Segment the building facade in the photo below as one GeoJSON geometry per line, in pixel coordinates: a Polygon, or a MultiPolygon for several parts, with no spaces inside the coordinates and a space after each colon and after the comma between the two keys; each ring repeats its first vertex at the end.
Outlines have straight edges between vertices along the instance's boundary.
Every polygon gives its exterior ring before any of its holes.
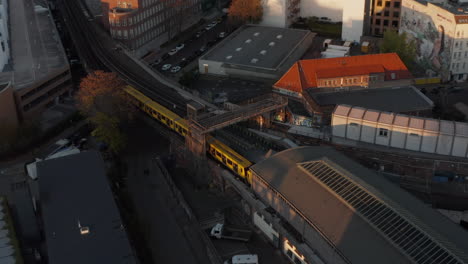
{"type": "Polygon", "coordinates": [[[332,122],[332,133],[334,140],[347,139],[355,142],[363,142],[382,146],[427,153],[460,157],[468,157],[468,124],[466,123],[418,117],[355,107],[344,105],[338,105],[333,113],[332,122]]]}
{"type": "Polygon", "coordinates": [[[334,149],[326,147],[297,147],[280,152],[252,166],[252,188],[256,198],[256,203],[261,202],[274,217],[268,217],[262,212],[260,217],[254,216],[254,222],[268,219],[267,223],[256,224],[270,240],[280,245],[283,251],[295,263],[389,263],[468,263],[468,256],[464,253],[467,247],[464,241],[467,232],[419,200],[382,177],[376,177],[375,173],[348,158],[334,149]]]}
{"type": "Polygon", "coordinates": [[[468,8],[451,1],[445,0],[429,2],[423,1],[407,0],[402,2],[400,33],[406,33],[409,39],[415,41],[417,45],[417,52],[416,56],[418,64],[426,71],[426,76],[440,76],[443,81],[463,81],[468,79],[468,8]]]}
{"type": "Polygon", "coordinates": [[[381,37],[388,30],[394,30],[398,31],[399,27],[401,11],[401,0],[374,0],[372,4],[371,17],[371,21],[369,30],[368,34],[371,35],[381,37]]]}
{"type": "Polygon", "coordinates": [[[28,5],[25,0],[8,1],[9,6],[5,6],[7,1],[3,0],[0,5],[0,29],[1,33],[0,40],[0,65],[3,69],[0,73],[0,112],[0,122],[7,122],[16,125],[25,120],[36,118],[45,109],[55,104],[60,97],[68,96],[72,87],[70,67],[52,16],[46,5],[28,5]],[[8,8],[8,12],[4,12],[4,8],[8,8]],[[10,43],[11,48],[7,48],[10,43]],[[27,26],[31,24],[35,26],[27,26]]]}
{"type": "Polygon", "coordinates": [[[202,5],[202,0],[170,0],[166,1],[158,0],[130,0],[126,1],[114,0],[102,0],[103,18],[103,24],[109,31],[111,36],[131,49],[137,49],[150,42],[155,40],[160,44],[172,38],[188,27],[198,22],[201,17],[202,5]]]}
{"type": "Polygon", "coordinates": [[[263,18],[260,25],[276,27],[281,27],[285,28],[290,26],[300,15],[301,7],[301,2],[305,0],[268,0],[263,2],[264,9],[263,10],[263,18]]]}

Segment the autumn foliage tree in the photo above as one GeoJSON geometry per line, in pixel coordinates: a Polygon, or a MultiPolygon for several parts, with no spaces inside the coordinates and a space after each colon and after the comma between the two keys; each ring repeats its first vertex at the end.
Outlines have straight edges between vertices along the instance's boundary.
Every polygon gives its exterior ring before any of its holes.
{"type": "Polygon", "coordinates": [[[126,120],[132,117],[133,109],[122,88],[126,85],[116,74],[102,71],[96,71],[82,79],[79,90],[76,97],[78,102],[79,109],[87,116],[89,121],[95,126],[92,135],[108,144],[111,150],[116,153],[123,149],[125,145],[125,136],[121,130],[121,123],[126,120]]]}
{"type": "Polygon", "coordinates": [[[263,11],[262,0],[232,0],[228,13],[228,17],[231,22],[235,24],[238,23],[242,24],[249,23],[257,23],[261,21],[263,16],[263,11]]]}

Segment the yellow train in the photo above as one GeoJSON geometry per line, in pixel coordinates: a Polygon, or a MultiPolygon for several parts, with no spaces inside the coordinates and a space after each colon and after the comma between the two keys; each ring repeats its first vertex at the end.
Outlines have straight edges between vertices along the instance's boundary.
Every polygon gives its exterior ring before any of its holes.
{"type": "MultiPolygon", "coordinates": [[[[184,137],[189,133],[188,122],[184,119],[151,99],[131,86],[127,86],[123,89],[130,97],[132,101],[137,107],[145,112],[152,117],[156,119],[166,126],[184,137]]],[[[223,164],[233,172],[250,184],[252,179],[250,168],[252,164],[251,162],[212,136],[207,134],[206,139],[207,146],[206,147],[208,153],[215,159],[223,164]]]]}

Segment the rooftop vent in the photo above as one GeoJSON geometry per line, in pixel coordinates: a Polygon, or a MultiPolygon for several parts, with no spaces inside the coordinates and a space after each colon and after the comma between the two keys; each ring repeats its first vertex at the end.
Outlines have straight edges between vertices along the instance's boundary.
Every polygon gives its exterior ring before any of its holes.
{"type": "Polygon", "coordinates": [[[238,52],[242,50],[242,48],[240,47],[235,49],[237,50],[236,51],[238,52]]]}
{"type": "Polygon", "coordinates": [[[261,52],[260,50],[260,54],[264,55],[268,52],[266,50],[262,50],[261,52]]]}
{"type": "Polygon", "coordinates": [[[248,39],[244,42],[247,43],[249,43],[253,40],[249,39],[248,39]]]}
{"type": "Polygon", "coordinates": [[[259,32],[255,32],[254,35],[255,36],[259,36],[260,33],[259,32]]]}
{"type": "Polygon", "coordinates": [[[225,59],[230,60],[232,57],[232,55],[229,55],[225,57],[227,58],[225,59]]]}
{"type": "Polygon", "coordinates": [[[270,42],[269,45],[271,47],[275,46],[275,42],[270,42]]]}
{"type": "Polygon", "coordinates": [[[277,35],[276,38],[278,39],[282,39],[283,35],[279,34],[281,35],[277,35]]]}
{"type": "Polygon", "coordinates": [[[258,61],[258,59],[257,58],[253,58],[251,61],[251,63],[257,63],[258,61]]]}

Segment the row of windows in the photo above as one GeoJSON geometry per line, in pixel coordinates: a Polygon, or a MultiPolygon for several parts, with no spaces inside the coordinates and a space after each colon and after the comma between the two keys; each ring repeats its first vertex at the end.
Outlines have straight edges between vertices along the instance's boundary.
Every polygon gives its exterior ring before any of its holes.
{"type": "MultiPolygon", "coordinates": [[[[400,8],[401,4],[399,1],[394,1],[393,3],[393,7],[396,8],[400,8]]],[[[391,7],[391,1],[385,1],[385,7],[391,7]]],[[[381,7],[382,5],[383,7],[383,2],[381,1],[377,1],[377,6],[381,7]]]]}
{"type": "MultiPolygon", "coordinates": [[[[389,130],[384,128],[379,128],[378,133],[379,136],[384,137],[388,137],[389,135],[389,130]]],[[[360,125],[357,123],[349,123],[349,126],[353,127],[357,127],[360,125]]],[[[419,137],[419,134],[414,133],[410,133],[409,135],[415,137],[419,137]]]]}
{"type": "Polygon", "coordinates": [[[457,63],[452,63],[451,65],[451,69],[453,70],[457,70],[461,69],[465,70],[466,66],[466,62],[461,63],[463,64],[457,63]]]}
{"type": "MultiPolygon", "coordinates": [[[[455,41],[455,48],[457,48],[462,49],[463,47],[463,42],[465,41],[455,41]]],[[[465,44],[468,49],[468,41],[466,41],[466,44],[465,44]]]]}
{"type": "MultiPolygon", "coordinates": [[[[393,27],[398,27],[399,23],[399,21],[395,20],[390,22],[393,27]]],[[[389,20],[385,19],[383,21],[383,26],[388,26],[389,24],[389,20]]],[[[375,21],[375,25],[381,25],[381,19],[376,19],[375,21]]]]}
{"type": "Polygon", "coordinates": [[[370,77],[365,76],[367,77],[355,78],[348,78],[329,80],[325,80],[321,81],[321,85],[323,86],[334,87],[341,85],[346,85],[359,84],[363,83],[374,82],[378,81],[378,76],[368,76],[370,77]]]}
{"type": "Polygon", "coordinates": [[[61,74],[49,80],[37,87],[28,92],[20,97],[22,101],[30,97],[40,91],[47,87],[51,84],[55,82],[60,79],[61,79],[69,74],[69,71],[67,70],[61,74]]]}
{"type": "Polygon", "coordinates": [[[55,94],[59,91],[66,87],[67,87],[71,84],[71,80],[69,79],[52,89],[35,99],[29,103],[23,106],[23,111],[26,112],[30,110],[45,100],[51,98],[49,97],[55,94]]]}
{"type": "Polygon", "coordinates": [[[157,24],[153,21],[152,20],[151,23],[147,23],[151,21],[149,21],[145,23],[138,26],[138,27],[126,29],[111,29],[110,32],[112,37],[118,39],[132,39],[138,36],[143,34],[148,31],[150,30],[153,31],[148,33],[145,35],[150,35],[154,37],[158,36],[163,33],[165,29],[165,25],[161,25],[157,28],[158,24],[157,24]]]}
{"type": "MultiPolygon", "coordinates": [[[[398,11],[394,11],[393,10],[392,15],[394,18],[399,18],[400,14],[398,11]]],[[[386,17],[390,17],[390,11],[386,10],[385,12],[384,10],[383,16],[386,17]]],[[[374,16],[378,16],[378,17],[382,16],[382,12],[378,12],[374,14],[376,15],[374,16]]]]}
{"type": "MultiPolygon", "coordinates": [[[[135,16],[130,16],[126,18],[124,17],[115,19],[109,18],[110,20],[109,22],[111,26],[125,26],[139,23],[150,17],[153,17],[154,15],[162,10],[162,5],[156,5],[151,8],[146,10],[143,10],[134,15],[135,16]]],[[[163,16],[162,12],[161,14],[157,16],[163,16]]]]}

